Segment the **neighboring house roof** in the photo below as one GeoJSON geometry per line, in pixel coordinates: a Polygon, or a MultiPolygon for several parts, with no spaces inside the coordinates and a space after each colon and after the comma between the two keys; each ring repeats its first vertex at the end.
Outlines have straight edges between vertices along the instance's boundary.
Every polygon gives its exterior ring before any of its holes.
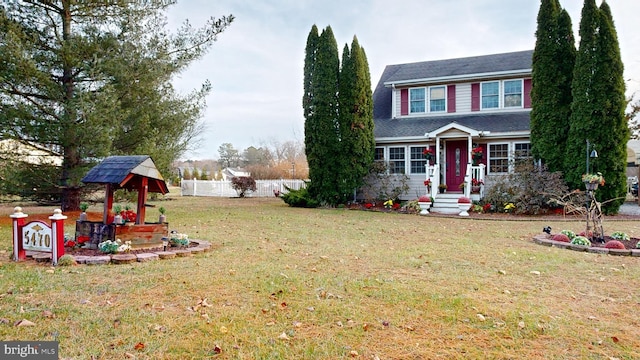
{"type": "Polygon", "coordinates": [[[45,147],[35,143],[19,141],[12,139],[8,139],[0,141],[0,152],[9,153],[16,156],[16,159],[30,164],[41,165],[45,164],[57,166],[61,166],[63,162],[63,157],[59,154],[45,147]]]}
{"type": "Polygon", "coordinates": [[[131,189],[138,189],[142,178],[149,178],[148,187],[149,192],[153,192],[165,194],[169,192],[168,188],[162,176],[149,155],[135,155],[133,156],[112,156],[108,157],[89,171],[81,181],[85,183],[92,183],[113,184],[120,188],[131,189]]]}

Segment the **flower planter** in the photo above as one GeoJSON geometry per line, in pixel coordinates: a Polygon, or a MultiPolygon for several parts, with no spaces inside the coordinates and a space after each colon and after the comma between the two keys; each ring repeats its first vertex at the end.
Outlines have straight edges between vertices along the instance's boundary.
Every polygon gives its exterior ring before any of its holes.
{"type": "Polygon", "coordinates": [[[471,188],[471,192],[474,193],[479,193],[480,191],[480,186],[472,186],[471,188]]]}
{"type": "Polygon", "coordinates": [[[595,190],[597,189],[599,184],[596,182],[593,183],[589,182],[585,182],[586,190],[591,191],[595,190]]]}
{"type": "Polygon", "coordinates": [[[419,205],[421,210],[419,214],[421,215],[425,215],[429,214],[429,211],[428,211],[431,206],[431,202],[418,202],[418,206],[419,205]]]}
{"type": "Polygon", "coordinates": [[[458,206],[458,207],[460,211],[459,216],[461,216],[465,217],[469,216],[468,210],[471,208],[472,204],[470,203],[460,203],[459,201],[458,206]]]}

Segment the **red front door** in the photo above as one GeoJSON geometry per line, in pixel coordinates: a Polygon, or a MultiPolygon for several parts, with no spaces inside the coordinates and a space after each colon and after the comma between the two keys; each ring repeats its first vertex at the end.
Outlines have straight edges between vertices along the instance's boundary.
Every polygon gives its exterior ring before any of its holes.
{"type": "Polygon", "coordinates": [[[464,181],[465,174],[468,160],[468,143],[465,139],[461,141],[446,141],[446,177],[447,191],[462,191],[459,187],[464,181]]]}

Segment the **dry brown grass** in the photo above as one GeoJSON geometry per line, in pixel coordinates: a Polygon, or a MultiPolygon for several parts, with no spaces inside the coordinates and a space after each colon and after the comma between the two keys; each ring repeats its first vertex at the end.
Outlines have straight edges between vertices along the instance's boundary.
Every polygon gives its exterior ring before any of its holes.
{"type": "MultiPolygon", "coordinates": [[[[338,358],[385,359],[629,359],[640,358],[640,321],[637,314],[640,301],[640,259],[599,255],[534,245],[530,239],[545,226],[580,231],[584,224],[579,221],[501,221],[446,218],[361,211],[289,208],[278,199],[231,199],[183,197],[164,202],[171,228],[214,243],[215,250],[195,257],[125,265],[58,267],[52,273],[47,265],[9,262],[10,230],[4,223],[0,228],[0,319],[1,340],[60,340],[61,358],[86,359],[115,359],[131,355],[139,359],[334,359],[338,358]],[[36,323],[31,327],[13,326],[23,318],[36,323]]],[[[605,222],[605,232],[624,231],[633,236],[640,235],[639,222],[605,222]]]]}

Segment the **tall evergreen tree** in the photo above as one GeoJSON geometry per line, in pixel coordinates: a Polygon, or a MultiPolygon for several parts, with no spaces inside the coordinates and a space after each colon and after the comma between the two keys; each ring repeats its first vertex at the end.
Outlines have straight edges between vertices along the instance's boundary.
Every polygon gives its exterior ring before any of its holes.
{"type": "MultiPolygon", "coordinates": [[[[336,204],[341,199],[340,190],[334,173],[340,165],[339,158],[338,95],[339,59],[337,44],[331,27],[327,26],[319,37],[312,66],[308,66],[312,72],[310,76],[310,89],[304,93],[310,95],[304,111],[307,116],[305,123],[305,144],[309,170],[310,183],[308,189],[310,196],[322,203],[329,204],[336,204]]],[[[313,41],[314,37],[311,32],[307,41],[313,41]]],[[[309,56],[309,43],[307,49],[307,59],[309,56]]],[[[305,87],[307,78],[305,73],[305,87]]]]}
{"type": "Polygon", "coordinates": [[[581,175],[586,172],[585,157],[587,152],[586,145],[586,140],[599,145],[600,141],[594,138],[596,129],[600,125],[593,119],[593,115],[598,112],[597,103],[597,97],[602,95],[594,85],[593,80],[596,69],[596,58],[597,40],[596,36],[599,26],[599,11],[594,0],[585,0],[582,10],[579,32],[580,42],[573,73],[572,90],[573,101],[571,108],[570,126],[565,153],[565,161],[564,170],[565,180],[570,188],[577,189],[582,188],[581,175]]]}
{"type": "Polygon", "coordinates": [[[581,187],[581,174],[585,172],[586,157],[590,149],[586,149],[586,139],[598,150],[598,157],[593,163],[592,169],[603,174],[607,183],[596,192],[598,199],[606,202],[602,209],[606,213],[616,213],[624,200],[626,181],[625,171],[626,161],[626,147],[629,134],[624,112],[626,104],[624,93],[623,67],[616,33],[608,4],[604,0],[600,8],[596,7],[595,0],[585,0],[580,27],[580,44],[574,72],[574,81],[572,85],[573,101],[566,160],[566,179],[573,188],[581,187]]]}
{"type": "Polygon", "coordinates": [[[531,94],[533,107],[531,113],[531,134],[532,150],[536,158],[542,159],[551,171],[561,171],[564,165],[563,161],[565,154],[564,148],[568,135],[571,100],[571,81],[575,58],[575,43],[571,27],[571,20],[567,12],[561,9],[557,0],[542,0],[538,16],[538,27],[536,33],[536,42],[532,62],[532,89],[531,94]]]}
{"type": "Polygon", "coordinates": [[[368,172],[374,156],[375,141],[373,131],[373,109],[371,83],[369,68],[364,49],[359,44],[357,39],[354,35],[350,51],[347,45],[345,45],[340,76],[340,93],[339,93],[341,156],[342,163],[341,167],[342,178],[339,184],[344,185],[341,193],[347,196],[353,193],[362,183],[363,178],[368,172]]]}
{"type": "Polygon", "coordinates": [[[85,1],[63,0],[33,1],[7,1],[0,9],[0,86],[0,126],[3,138],[39,144],[64,157],[62,166],[56,169],[63,210],[77,210],[82,186],[80,180],[96,159],[112,154],[143,153],[151,155],[162,170],[168,172],[171,162],[187,150],[197,136],[205,97],[209,90],[208,84],[184,97],[177,95],[169,82],[172,76],[206,53],[219,34],[232,22],[233,16],[210,20],[203,28],[194,29],[187,23],[174,35],[163,30],[167,23],[164,13],[172,2],[156,0],[142,2],[130,0],[116,1],[85,1]]]}
{"type": "Polygon", "coordinates": [[[596,193],[600,201],[616,199],[611,202],[605,203],[603,207],[606,213],[616,213],[626,197],[626,165],[627,143],[629,139],[629,130],[625,115],[625,109],[627,104],[625,96],[625,86],[623,74],[624,68],[621,58],[617,35],[610,9],[604,0],[600,7],[599,18],[599,30],[597,40],[597,47],[596,70],[593,83],[599,94],[596,99],[598,112],[594,113],[592,118],[596,123],[594,141],[599,152],[599,158],[594,161],[594,168],[603,174],[607,183],[596,193]]]}

